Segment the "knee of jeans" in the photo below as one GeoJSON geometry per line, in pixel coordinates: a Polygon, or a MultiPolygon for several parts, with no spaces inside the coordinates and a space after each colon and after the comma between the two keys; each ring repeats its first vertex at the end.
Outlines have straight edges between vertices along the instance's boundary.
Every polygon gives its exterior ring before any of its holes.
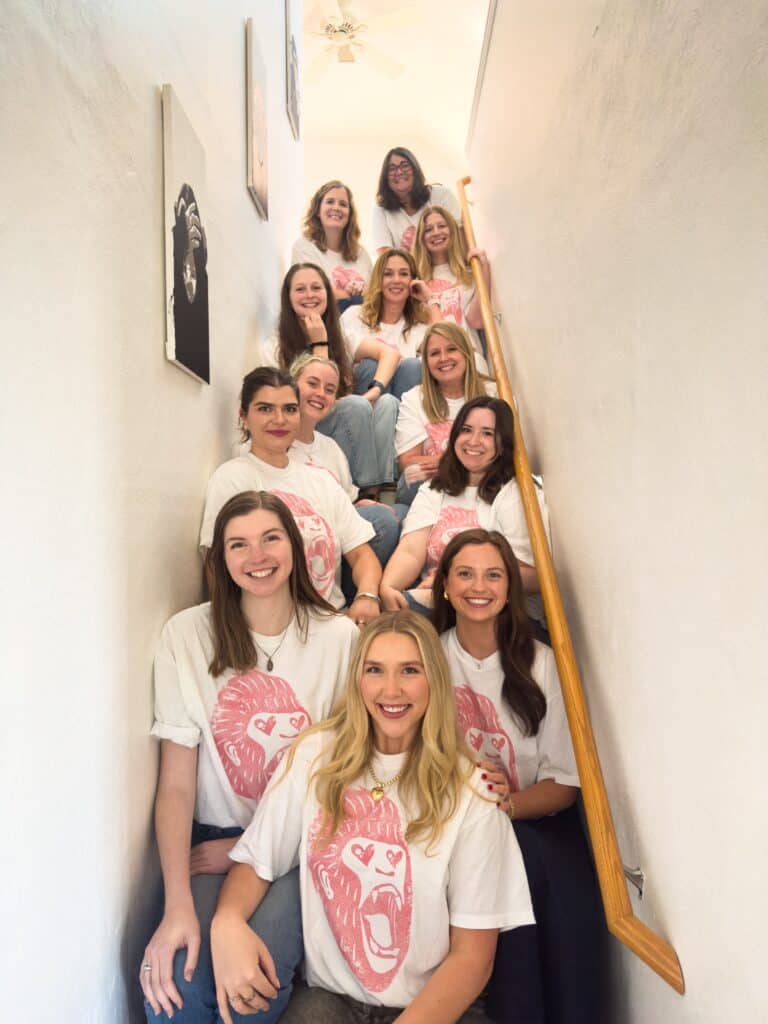
{"type": "Polygon", "coordinates": [[[398,400],[393,394],[385,393],[378,398],[373,408],[376,418],[390,417],[394,422],[396,420],[400,404],[398,400]]]}
{"type": "Polygon", "coordinates": [[[372,407],[370,402],[361,395],[347,395],[343,403],[336,406],[339,416],[344,418],[349,422],[359,422],[370,419],[372,414],[372,407]]]}

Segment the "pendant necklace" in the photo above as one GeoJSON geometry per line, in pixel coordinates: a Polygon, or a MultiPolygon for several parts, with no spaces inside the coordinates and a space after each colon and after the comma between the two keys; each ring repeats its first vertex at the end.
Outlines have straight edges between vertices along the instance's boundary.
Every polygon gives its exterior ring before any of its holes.
{"type": "Polygon", "coordinates": [[[378,803],[385,796],[385,790],[397,782],[401,778],[404,773],[405,769],[403,769],[396,775],[390,779],[385,781],[379,780],[375,774],[372,766],[368,766],[368,772],[375,785],[370,789],[370,793],[373,800],[378,803]]]}
{"type": "Polygon", "coordinates": [[[266,651],[252,636],[255,647],[267,658],[266,669],[269,674],[273,671],[274,659],[283,643],[287,635],[287,633],[293,619],[291,619],[283,632],[281,637],[278,643],[272,652],[266,651]]]}

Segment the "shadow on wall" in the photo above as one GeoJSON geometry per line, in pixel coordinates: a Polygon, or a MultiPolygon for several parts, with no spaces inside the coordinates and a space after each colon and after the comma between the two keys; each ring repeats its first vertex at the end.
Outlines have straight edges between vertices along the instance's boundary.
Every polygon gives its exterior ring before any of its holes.
{"type": "Polygon", "coordinates": [[[120,969],[125,988],[126,1021],[130,1024],[145,1024],[143,998],[138,978],[139,970],[147,942],[160,922],[163,902],[162,883],[153,829],[149,827],[145,838],[143,854],[139,862],[147,867],[139,873],[130,889],[127,902],[128,910],[123,930],[120,951],[120,969]]]}

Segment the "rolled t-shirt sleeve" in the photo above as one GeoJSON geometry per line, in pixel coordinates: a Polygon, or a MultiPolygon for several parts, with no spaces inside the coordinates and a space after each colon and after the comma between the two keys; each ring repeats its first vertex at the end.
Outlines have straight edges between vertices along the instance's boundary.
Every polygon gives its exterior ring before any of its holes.
{"type": "Polygon", "coordinates": [[[442,503],[442,493],[434,490],[426,482],[419,489],[402,526],[401,536],[426,527],[432,527],[437,521],[442,503]]]}
{"type": "Polygon", "coordinates": [[[548,778],[562,785],[580,787],[580,782],[554,656],[551,649],[542,644],[537,644],[533,673],[547,700],[547,710],[536,737],[538,756],[537,782],[548,778]]]}
{"type": "Polygon", "coordinates": [[[151,732],[154,737],[164,740],[169,740],[182,746],[193,748],[199,745],[201,737],[200,729],[190,716],[184,698],[178,669],[170,641],[168,626],[161,636],[154,662],[154,706],[155,719],[151,732]]]}
{"type": "Polygon", "coordinates": [[[339,483],[329,477],[329,484],[333,486],[333,493],[334,511],[333,522],[343,554],[363,544],[369,543],[375,537],[375,531],[371,523],[361,517],[339,483]]]}
{"type": "Polygon", "coordinates": [[[375,253],[377,253],[379,248],[385,247],[389,248],[395,245],[387,220],[385,211],[382,206],[376,205],[373,210],[371,222],[371,233],[372,245],[375,253]]]}
{"type": "Polygon", "coordinates": [[[425,442],[427,438],[427,433],[425,423],[426,417],[422,407],[422,395],[420,386],[403,393],[396,422],[395,441],[395,454],[400,455],[416,446],[425,442]]]}
{"type": "Polygon", "coordinates": [[[493,929],[506,930],[535,923],[525,868],[517,840],[508,818],[494,803],[490,803],[476,796],[462,823],[449,863],[448,890],[449,919],[451,926],[468,929],[493,929]],[[478,863],[478,851],[482,851],[482,864],[478,863]]]}
{"type": "Polygon", "coordinates": [[[308,262],[317,265],[319,264],[318,251],[316,247],[310,240],[303,238],[299,238],[293,244],[291,252],[291,260],[292,264],[308,262]]]}

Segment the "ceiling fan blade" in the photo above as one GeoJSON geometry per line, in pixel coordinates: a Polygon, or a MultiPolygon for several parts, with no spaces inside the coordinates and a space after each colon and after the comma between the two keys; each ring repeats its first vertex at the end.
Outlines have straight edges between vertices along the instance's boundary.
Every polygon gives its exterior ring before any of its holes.
{"type": "Polygon", "coordinates": [[[374,69],[387,77],[394,78],[399,76],[404,71],[404,65],[398,61],[392,58],[376,47],[367,43],[361,49],[361,57],[367,60],[374,69]]]}
{"type": "Polygon", "coordinates": [[[356,16],[352,5],[351,0],[337,0],[338,5],[342,20],[345,21],[355,21],[359,20],[356,16]]]}

